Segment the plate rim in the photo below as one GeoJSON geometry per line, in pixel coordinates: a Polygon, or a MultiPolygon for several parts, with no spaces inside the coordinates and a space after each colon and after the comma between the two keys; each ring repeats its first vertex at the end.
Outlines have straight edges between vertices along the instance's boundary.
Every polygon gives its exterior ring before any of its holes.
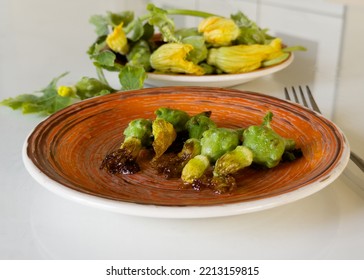
{"type": "Polygon", "coordinates": [[[244,78],[247,80],[251,80],[280,71],[289,66],[293,62],[294,58],[294,54],[291,52],[288,58],[282,62],[276,65],[271,66],[264,68],[260,68],[250,72],[234,74],[209,75],[201,75],[203,76],[190,75],[170,74],[147,72],[147,81],[151,80],[158,81],[166,81],[187,82],[191,83],[196,82],[207,82],[217,78],[222,82],[233,81],[238,80],[244,78]]]}

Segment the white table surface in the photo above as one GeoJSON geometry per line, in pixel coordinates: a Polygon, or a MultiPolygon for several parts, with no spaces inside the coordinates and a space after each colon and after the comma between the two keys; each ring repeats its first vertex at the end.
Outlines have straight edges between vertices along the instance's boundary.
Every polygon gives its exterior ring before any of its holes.
{"type": "MultiPolygon", "coordinates": [[[[165,219],[137,217],[114,213],[79,204],[58,196],[44,188],[29,175],[22,162],[21,150],[26,137],[43,118],[35,115],[25,115],[4,107],[0,108],[0,259],[364,259],[364,174],[351,162],[337,180],[321,191],[311,196],[290,204],[259,212],[229,217],[201,219],[165,219]]],[[[67,17],[49,13],[62,5],[56,1],[36,1],[22,2],[30,9],[38,2],[44,4],[44,13],[38,13],[36,17],[26,9],[20,11],[5,0],[5,8],[13,8],[13,15],[0,16],[1,26],[1,72],[0,99],[26,92],[30,93],[45,86],[54,77],[65,71],[70,70],[69,80],[75,80],[81,75],[94,75],[93,69],[84,51],[93,39],[93,31],[87,22],[88,17],[101,9],[96,4],[79,16],[80,28],[68,22],[61,24],[59,20],[67,21],[67,17]],[[19,25],[15,18],[29,16],[29,24],[19,25]],[[77,41],[78,32],[85,32],[84,36],[77,41]]],[[[357,34],[359,47],[344,40],[342,47],[344,58],[338,76],[321,78],[319,83],[336,83],[336,93],[316,91],[323,86],[314,81],[309,83],[325,112],[332,112],[329,117],[344,131],[356,153],[364,158],[364,109],[364,74],[361,70],[364,63],[362,34],[354,25],[351,31],[357,34]],[[325,95],[335,95],[335,105],[331,108],[325,108],[325,95]]],[[[291,73],[289,68],[277,74],[235,87],[239,89],[256,91],[283,98],[283,87],[291,85],[289,76],[303,74],[314,69],[300,69],[297,64],[291,66],[302,73],[291,73]]],[[[77,13],[72,10],[69,16],[74,17],[77,13]]],[[[68,12],[66,6],[61,12],[68,12]]],[[[359,7],[358,12],[364,13],[359,7]]]]}

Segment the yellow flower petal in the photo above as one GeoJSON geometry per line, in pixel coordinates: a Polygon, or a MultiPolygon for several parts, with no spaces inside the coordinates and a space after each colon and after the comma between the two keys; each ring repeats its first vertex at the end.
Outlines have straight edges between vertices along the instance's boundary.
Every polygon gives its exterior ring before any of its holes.
{"type": "Polygon", "coordinates": [[[190,61],[187,61],[186,58],[187,54],[193,49],[192,45],[187,44],[175,43],[168,43],[161,46],[152,54],[150,59],[151,65],[155,70],[163,72],[181,73],[197,75],[204,75],[204,69],[190,61]]]}
{"type": "Polygon", "coordinates": [[[114,28],[113,32],[108,35],[106,39],[106,42],[109,47],[114,51],[121,54],[125,54],[129,51],[129,47],[126,35],[123,29],[122,28],[123,23],[121,23],[121,24],[114,28]]]}
{"type": "Polygon", "coordinates": [[[225,18],[214,16],[205,19],[199,24],[198,29],[199,32],[203,33],[205,41],[212,44],[216,46],[223,46],[230,45],[232,41],[238,37],[240,30],[233,20],[225,18]]]}
{"type": "Polygon", "coordinates": [[[257,69],[261,67],[262,61],[275,58],[281,54],[281,40],[278,38],[272,41],[269,45],[253,44],[255,45],[239,45],[222,47],[218,48],[214,48],[210,49],[209,54],[207,60],[208,64],[213,65],[217,67],[226,73],[243,73],[252,71],[257,69]]]}
{"type": "Polygon", "coordinates": [[[77,89],[73,86],[60,86],[57,91],[58,95],[59,95],[63,97],[75,97],[76,95],[77,89]]]}

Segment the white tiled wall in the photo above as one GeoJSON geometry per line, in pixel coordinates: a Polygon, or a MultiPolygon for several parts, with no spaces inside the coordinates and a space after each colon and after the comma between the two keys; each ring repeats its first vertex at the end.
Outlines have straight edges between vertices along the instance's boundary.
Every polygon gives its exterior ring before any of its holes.
{"type": "Polygon", "coordinates": [[[303,11],[325,15],[338,16],[342,15],[343,12],[342,5],[334,5],[326,0],[259,0],[254,2],[259,2],[264,5],[277,6],[299,11],[303,11]]]}
{"type": "Polygon", "coordinates": [[[262,26],[268,26],[289,45],[305,45],[309,51],[305,52],[296,53],[296,58],[294,62],[290,67],[288,71],[276,75],[278,79],[284,74],[286,81],[288,76],[293,85],[303,84],[314,85],[314,90],[319,104],[326,116],[332,117],[333,109],[333,105],[335,101],[336,81],[336,76],[340,62],[341,44],[341,39],[343,31],[345,11],[342,5],[333,5],[323,1],[308,1],[268,0],[262,2],[259,14],[259,24],[262,26]],[[293,3],[297,3],[296,7],[293,3]],[[312,4],[315,2],[316,6],[312,4]]]}

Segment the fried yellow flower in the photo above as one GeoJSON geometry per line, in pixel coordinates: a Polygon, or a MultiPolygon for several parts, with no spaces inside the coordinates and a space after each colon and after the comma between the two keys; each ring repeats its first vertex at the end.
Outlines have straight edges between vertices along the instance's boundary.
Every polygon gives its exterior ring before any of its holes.
{"type": "Polygon", "coordinates": [[[123,23],[120,24],[113,29],[113,32],[108,35],[106,39],[106,42],[110,49],[116,52],[124,55],[125,54],[129,51],[129,47],[127,38],[125,33],[122,27],[123,23]]]}
{"type": "Polygon", "coordinates": [[[239,45],[216,48],[210,49],[209,54],[207,60],[208,64],[213,65],[220,69],[226,73],[243,73],[252,71],[261,67],[263,61],[272,59],[277,57],[282,54],[281,47],[281,39],[276,38],[268,45],[255,44],[251,45],[239,45]]]}
{"type": "Polygon", "coordinates": [[[163,72],[182,73],[196,75],[203,75],[204,73],[203,68],[186,59],[187,54],[193,49],[192,45],[188,44],[174,43],[168,43],[161,46],[152,54],[150,58],[151,66],[157,71],[163,72]]]}
{"type": "Polygon", "coordinates": [[[177,134],[172,124],[165,120],[160,118],[157,118],[157,119],[153,121],[152,128],[152,133],[154,137],[154,140],[152,144],[153,148],[155,152],[155,159],[159,158],[170,146],[173,143],[177,136],[177,134]]]}
{"type": "Polygon", "coordinates": [[[233,40],[237,38],[240,32],[240,30],[233,20],[226,18],[214,16],[213,17],[209,17],[205,19],[200,23],[198,27],[198,31],[203,34],[205,41],[215,46],[226,46],[231,44],[233,40]]]}

